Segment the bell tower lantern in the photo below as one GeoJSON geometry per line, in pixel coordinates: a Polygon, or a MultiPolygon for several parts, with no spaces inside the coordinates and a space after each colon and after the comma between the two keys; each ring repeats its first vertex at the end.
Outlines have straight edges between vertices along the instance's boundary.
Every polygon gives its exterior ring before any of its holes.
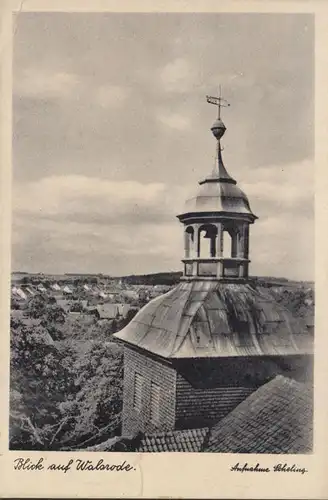
{"type": "Polygon", "coordinates": [[[177,216],[184,227],[184,248],[185,254],[182,260],[184,267],[183,280],[234,280],[242,281],[248,278],[249,264],[249,226],[258,218],[252,213],[247,197],[227,171],[223,163],[221,141],[226,129],[221,117],[221,108],[229,105],[226,100],[221,97],[221,90],[218,97],[207,96],[207,102],[216,105],[218,109],[218,116],[211,128],[213,134],[217,142],[215,166],[211,175],[200,181],[198,192],[193,198],[186,201],[184,213],[177,216]]]}

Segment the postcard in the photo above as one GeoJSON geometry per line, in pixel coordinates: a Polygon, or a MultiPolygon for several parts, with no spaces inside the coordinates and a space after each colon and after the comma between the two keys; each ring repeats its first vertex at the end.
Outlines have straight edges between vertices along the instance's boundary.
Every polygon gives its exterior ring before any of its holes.
{"type": "Polygon", "coordinates": [[[2,9],[1,144],[1,289],[2,353],[1,494],[3,498],[163,498],[326,498],[325,455],[327,408],[325,393],[326,361],[325,289],[327,278],[327,102],[327,43],[328,9],[319,2],[148,2],[81,2],[7,2],[2,9]]]}

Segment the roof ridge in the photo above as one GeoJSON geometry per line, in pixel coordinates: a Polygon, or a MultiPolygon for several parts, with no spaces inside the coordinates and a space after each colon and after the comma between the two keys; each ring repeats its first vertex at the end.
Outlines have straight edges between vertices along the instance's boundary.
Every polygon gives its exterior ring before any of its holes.
{"type": "MultiPolygon", "coordinates": [[[[184,327],[185,335],[177,335],[175,345],[180,336],[182,340],[179,344],[179,346],[172,350],[171,355],[173,357],[174,353],[180,350],[183,344],[190,333],[190,328],[191,324],[197,313],[206,300],[209,294],[213,292],[216,289],[217,283],[214,282],[213,284],[210,282],[206,291],[205,289],[205,296],[202,301],[198,301],[198,306],[191,316],[186,314],[185,307],[188,303],[188,299],[187,299],[185,303],[183,308],[181,308],[182,314],[181,312],[181,316],[189,316],[189,321],[184,327]]],[[[196,286],[197,286],[197,282],[192,282],[192,285],[190,289],[188,294],[188,298],[189,298],[195,290],[196,286]]],[[[190,300],[189,307],[196,302],[190,300]]]]}

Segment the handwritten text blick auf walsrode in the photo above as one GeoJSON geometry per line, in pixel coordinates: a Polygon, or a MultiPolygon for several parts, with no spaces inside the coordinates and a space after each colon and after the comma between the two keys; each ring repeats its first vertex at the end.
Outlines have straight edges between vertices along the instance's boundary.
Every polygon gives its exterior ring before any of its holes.
{"type": "Polygon", "coordinates": [[[73,468],[78,471],[98,471],[121,472],[128,472],[136,470],[133,466],[125,461],[117,464],[108,463],[101,459],[97,461],[76,459],[70,459],[65,463],[52,463],[46,464],[46,459],[42,457],[36,462],[34,462],[29,458],[18,458],[14,460],[14,470],[25,471],[42,471],[42,470],[67,472],[73,468]]]}

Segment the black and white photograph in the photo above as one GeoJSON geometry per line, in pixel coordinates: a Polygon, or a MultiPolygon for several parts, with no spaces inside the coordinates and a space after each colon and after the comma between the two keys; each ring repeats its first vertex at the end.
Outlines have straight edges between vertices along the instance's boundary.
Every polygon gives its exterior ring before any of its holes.
{"type": "MultiPolygon", "coordinates": [[[[172,12],[21,12],[14,15],[13,40],[11,277],[10,292],[10,360],[9,447],[10,451],[42,452],[112,452],[312,455],[313,451],[313,416],[315,295],[314,186],[315,29],[313,13],[172,12]]],[[[235,457],[230,464],[245,469],[250,461],[235,457]]]]}

